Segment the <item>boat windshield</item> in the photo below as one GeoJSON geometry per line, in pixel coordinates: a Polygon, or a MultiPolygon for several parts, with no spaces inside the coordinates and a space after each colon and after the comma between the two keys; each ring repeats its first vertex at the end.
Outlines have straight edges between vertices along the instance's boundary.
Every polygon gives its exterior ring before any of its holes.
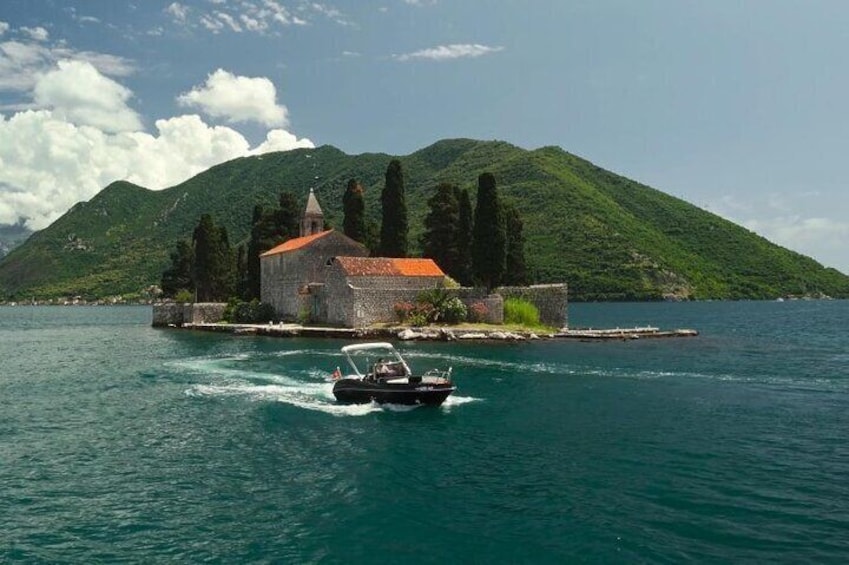
{"type": "Polygon", "coordinates": [[[359,376],[374,374],[380,376],[405,376],[410,374],[409,368],[404,360],[391,344],[360,344],[343,347],[342,350],[354,372],[359,376]]]}

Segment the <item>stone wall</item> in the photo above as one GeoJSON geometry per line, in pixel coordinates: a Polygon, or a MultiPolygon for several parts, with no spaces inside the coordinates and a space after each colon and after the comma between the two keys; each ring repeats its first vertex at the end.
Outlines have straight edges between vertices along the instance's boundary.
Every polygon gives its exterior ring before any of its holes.
{"type": "Polygon", "coordinates": [[[216,323],[222,321],[226,303],[159,303],[153,305],[152,325],[156,327],[179,326],[190,323],[216,323]]]}
{"type": "Polygon", "coordinates": [[[313,310],[308,287],[309,283],[325,283],[328,260],[335,256],[350,256],[363,257],[368,255],[367,248],[338,232],[333,231],[302,248],[282,253],[261,257],[261,301],[272,305],[280,318],[287,321],[297,321],[313,310]]]}
{"type": "Polygon", "coordinates": [[[568,328],[568,316],[567,283],[557,284],[534,285],[525,287],[499,287],[495,292],[506,298],[519,298],[529,301],[537,307],[540,314],[540,321],[544,324],[558,328],[568,328]]]}

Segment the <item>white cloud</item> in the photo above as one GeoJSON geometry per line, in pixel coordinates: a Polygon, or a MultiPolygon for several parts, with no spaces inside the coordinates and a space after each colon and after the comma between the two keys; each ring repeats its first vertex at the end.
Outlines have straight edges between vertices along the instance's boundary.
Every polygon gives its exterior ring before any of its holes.
{"type": "Polygon", "coordinates": [[[93,126],[105,132],[135,131],[143,128],[137,113],[126,105],[132,94],[128,89],[101,74],[91,63],[83,61],[59,61],[58,68],[40,76],[35,84],[33,95],[36,107],[51,109],[54,115],[76,125],[93,126]]]}
{"type": "Polygon", "coordinates": [[[174,2],[165,9],[166,14],[171,15],[175,22],[180,23],[185,23],[188,17],[189,13],[189,8],[186,6],[178,2],[174,2]]]}
{"type": "Polygon", "coordinates": [[[0,43],[0,90],[27,92],[31,90],[41,75],[54,69],[59,60],[77,60],[90,62],[100,73],[115,77],[129,76],[135,69],[133,64],[128,60],[118,56],[88,51],[77,51],[62,44],[51,46],[36,42],[22,42],[13,40],[0,43]]]}
{"type": "MultiPolygon", "coordinates": [[[[89,199],[114,180],[126,180],[151,189],[160,189],[175,185],[219,163],[242,156],[314,146],[310,140],[281,129],[267,131],[266,139],[255,148],[237,131],[229,127],[208,125],[199,115],[184,115],[156,121],[156,133],[143,132],[138,117],[126,104],[133,94],[123,86],[99,73],[92,63],[81,61],[61,61],[55,68],[38,76],[33,91],[35,109],[20,111],[8,118],[0,113],[0,224],[14,223],[22,216],[31,229],[43,229],[77,202],[89,199]]],[[[237,77],[223,71],[211,74],[205,87],[194,91],[193,104],[201,106],[211,113],[237,119],[253,119],[277,126],[286,125],[286,108],[276,104],[274,86],[268,79],[237,77]],[[243,102],[241,106],[234,101],[240,96],[243,102]]]]}
{"type": "Polygon", "coordinates": [[[221,162],[246,155],[314,146],[312,142],[281,130],[270,130],[265,141],[254,149],[240,133],[228,127],[207,125],[198,115],[187,115],[156,121],[157,133],[133,132],[106,133],[94,127],[71,124],[48,110],[18,112],[8,120],[0,117],[0,224],[16,222],[19,217],[25,217],[31,229],[43,229],[77,202],[89,199],[114,180],[125,180],[153,189],[160,189],[177,184],[221,162]]]}
{"type": "Polygon", "coordinates": [[[49,34],[45,28],[38,26],[34,28],[26,27],[21,27],[20,29],[23,33],[27,34],[30,38],[36,41],[43,42],[49,38],[49,34]]]}
{"type": "Polygon", "coordinates": [[[444,45],[399,55],[392,56],[399,61],[408,61],[418,59],[441,61],[463,58],[474,58],[502,51],[504,47],[494,47],[478,44],[453,44],[449,45],[444,45]]]}
{"type": "MultiPolygon", "coordinates": [[[[231,3],[217,0],[209,2],[212,6],[210,10],[204,11],[198,7],[192,9],[178,2],[174,2],[165,9],[165,13],[170,16],[173,23],[182,27],[204,29],[214,34],[229,31],[235,33],[252,32],[262,34],[270,33],[278,29],[295,25],[307,25],[306,20],[294,14],[277,0],[243,0],[231,3]]],[[[302,2],[300,10],[305,13],[319,13],[340,23],[347,23],[339,11],[314,2],[302,2]]]]}
{"type": "Polygon", "coordinates": [[[254,121],[267,126],[286,126],[288,122],[286,107],[277,103],[275,86],[269,79],[262,77],[246,77],[234,75],[222,69],[218,69],[208,77],[205,84],[179,96],[178,101],[180,105],[200,109],[209,116],[224,119],[231,123],[254,121]]]}
{"type": "Polygon", "coordinates": [[[806,209],[800,200],[817,193],[808,191],[791,194],[768,194],[757,197],[753,200],[739,197],[725,196],[708,205],[709,210],[761,236],[774,243],[813,258],[824,265],[836,268],[849,275],[849,250],[846,243],[849,239],[849,223],[838,215],[839,219],[827,217],[828,210],[806,209]]]}

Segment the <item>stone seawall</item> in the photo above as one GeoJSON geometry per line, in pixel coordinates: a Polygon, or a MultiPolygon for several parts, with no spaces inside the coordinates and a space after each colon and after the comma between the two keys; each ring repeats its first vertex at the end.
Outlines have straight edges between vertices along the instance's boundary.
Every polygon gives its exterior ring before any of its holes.
{"type": "Polygon", "coordinates": [[[153,305],[152,323],[153,327],[183,326],[185,324],[216,323],[222,321],[226,304],[222,303],[158,303],[153,305]]]}
{"type": "Polygon", "coordinates": [[[540,322],[546,325],[559,328],[568,328],[568,313],[567,284],[562,284],[547,284],[522,287],[499,287],[495,291],[505,299],[514,298],[526,300],[536,306],[540,314],[540,322]]]}

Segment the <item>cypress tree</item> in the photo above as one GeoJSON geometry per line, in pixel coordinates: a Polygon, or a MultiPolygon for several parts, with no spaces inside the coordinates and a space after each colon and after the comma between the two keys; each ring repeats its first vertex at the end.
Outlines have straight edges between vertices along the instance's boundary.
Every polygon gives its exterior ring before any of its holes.
{"type": "Polygon", "coordinates": [[[447,183],[443,183],[438,186],[436,191],[427,202],[430,210],[424,221],[425,229],[422,239],[423,256],[431,258],[452,278],[457,278],[460,266],[460,260],[458,246],[459,220],[459,205],[456,198],[456,187],[447,183]]]}
{"type": "Polygon", "coordinates": [[[262,233],[264,226],[263,220],[264,214],[263,207],[257,204],[254,208],[252,218],[252,225],[247,252],[247,279],[245,291],[243,298],[248,301],[260,298],[260,284],[261,280],[260,265],[260,254],[271,247],[266,247],[268,238],[262,233]]]}
{"type": "Polygon", "coordinates": [[[498,197],[495,177],[490,173],[482,173],[478,179],[478,189],[474,220],[472,249],[473,275],[476,280],[490,291],[500,283],[506,267],[506,236],[503,215],[498,197]]]}
{"type": "Polygon", "coordinates": [[[344,213],[343,226],[343,230],[344,234],[354,240],[362,243],[366,241],[366,230],[365,213],[364,192],[363,187],[353,178],[348,181],[346,190],[343,196],[343,209],[344,213]]]}
{"type": "Polygon", "coordinates": [[[381,194],[382,216],[378,254],[384,257],[406,257],[408,248],[408,227],[407,210],[405,199],[403,174],[400,162],[396,159],[391,161],[386,171],[384,188],[381,194]]]}
{"type": "Polygon", "coordinates": [[[191,242],[187,240],[181,240],[176,243],[175,248],[170,254],[171,265],[163,273],[161,279],[161,286],[164,296],[169,297],[173,297],[182,290],[194,292],[195,288],[193,276],[193,269],[194,255],[191,242]]]}
{"type": "Polygon", "coordinates": [[[505,203],[503,208],[504,212],[506,236],[506,270],[503,280],[504,284],[517,286],[527,284],[527,271],[524,248],[525,244],[523,232],[523,222],[517,207],[512,203],[505,203]]]}
{"type": "Polygon", "coordinates": [[[459,220],[457,234],[458,266],[458,270],[457,274],[454,278],[464,286],[468,286],[473,284],[472,272],[472,261],[471,248],[473,237],[473,212],[468,189],[459,190],[459,188],[455,187],[459,210],[459,220]]]}
{"type": "Polygon", "coordinates": [[[300,222],[301,214],[297,199],[293,193],[289,191],[285,191],[280,194],[279,201],[279,207],[275,215],[276,225],[273,234],[277,236],[278,242],[272,245],[276,245],[289,239],[298,237],[300,234],[300,222]]]}
{"type": "Polygon", "coordinates": [[[216,226],[209,214],[203,214],[193,234],[194,254],[195,258],[194,269],[194,275],[196,286],[197,300],[201,302],[226,300],[232,294],[233,284],[233,259],[226,228],[216,226]]]}

